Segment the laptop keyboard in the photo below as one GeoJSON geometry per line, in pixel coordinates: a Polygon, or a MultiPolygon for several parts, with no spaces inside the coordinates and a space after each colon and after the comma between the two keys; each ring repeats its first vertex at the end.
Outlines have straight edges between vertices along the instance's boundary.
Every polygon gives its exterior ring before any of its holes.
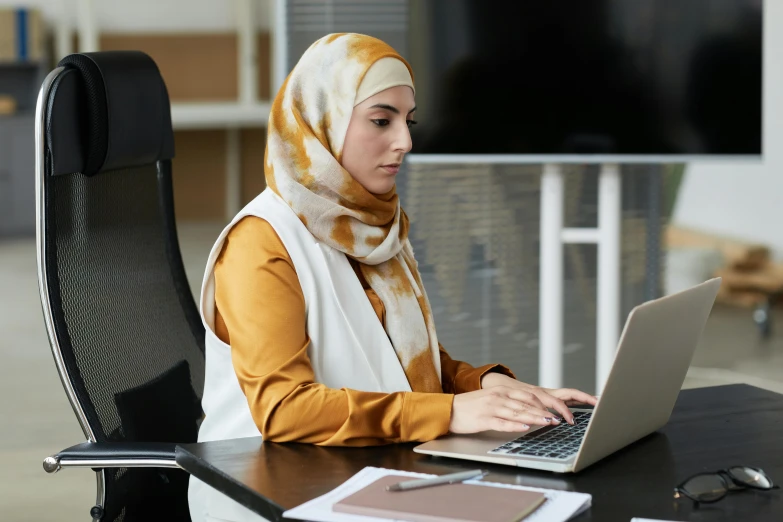
{"type": "Polygon", "coordinates": [[[592,412],[574,412],[574,426],[563,421],[558,425],[545,427],[532,433],[508,442],[488,452],[490,454],[539,457],[565,460],[575,454],[578,450],[584,437],[592,412]]]}

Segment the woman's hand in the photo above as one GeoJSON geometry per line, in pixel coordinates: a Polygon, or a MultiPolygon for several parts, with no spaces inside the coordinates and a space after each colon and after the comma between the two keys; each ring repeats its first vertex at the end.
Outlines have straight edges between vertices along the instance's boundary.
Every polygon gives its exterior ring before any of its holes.
{"type": "Polygon", "coordinates": [[[516,390],[524,391],[533,394],[545,407],[557,411],[569,424],[573,424],[573,416],[568,407],[583,404],[595,406],[597,402],[597,397],[578,390],[562,388],[558,389],[543,388],[518,381],[506,375],[494,372],[490,372],[484,375],[481,380],[482,389],[492,389],[499,386],[516,390]]]}
{"type": "Polygon", "coordinates": [[[453,433],[473,433],[490,430],[509,432],[520,432],[528,430],[531,425],[557,425],[562,420],[545,409],[545,405],[532,393],[521,389],[504,386],[494,386],[491,388],[455,395],[452,406],[452,412],[449,430],[453,433]]]}

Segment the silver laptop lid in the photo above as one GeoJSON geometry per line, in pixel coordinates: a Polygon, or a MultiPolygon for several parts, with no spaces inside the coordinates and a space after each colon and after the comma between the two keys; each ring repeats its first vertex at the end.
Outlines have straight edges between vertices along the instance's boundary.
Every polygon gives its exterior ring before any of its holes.
{"type": "Polygon", "coordinates": [[[668,421],[721,284],[721,278],[715,278],[681,292],[639,305],[631,311],[622,333],[613,365],[574,464],[574,471],[578,471],[665,425],[668,421]]]}

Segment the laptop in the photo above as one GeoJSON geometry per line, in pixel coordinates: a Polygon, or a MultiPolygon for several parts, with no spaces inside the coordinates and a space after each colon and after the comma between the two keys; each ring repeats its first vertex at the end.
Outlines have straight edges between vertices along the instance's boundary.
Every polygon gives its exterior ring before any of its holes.
{"type": "Polygon", "coordinates": [[[633,309],[627,318],[609,375],[597,405],[593,408],[573,408],[575,426],[563,422],[557,426],[545,426],[522,433],[488,431],[469,435],[450,435],[419,445],[413,449],[418,453],[495,463],[562,473],[577,472],[664,426],[668,421],[721,284],[721,278],[714,278],[684,291],[641,304],[633,309]]]}

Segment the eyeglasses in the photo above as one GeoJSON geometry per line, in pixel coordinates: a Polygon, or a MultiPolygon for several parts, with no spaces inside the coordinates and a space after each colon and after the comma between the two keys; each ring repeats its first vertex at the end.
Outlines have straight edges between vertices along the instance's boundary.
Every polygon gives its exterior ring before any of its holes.
{"type": "Polygon", "coordinates": [[[695,507],[702,503],[711,503],[719,501],[731,491],[743,490],[747,488],[762,490],[778,489],[780,486],[773,485],[772,481],[761,469],[743,466],[735,466],[714,472],[697,474],[690,477],[674,488],[674,498],[678,499],[685,496],[694,501],[695,507]]]}

